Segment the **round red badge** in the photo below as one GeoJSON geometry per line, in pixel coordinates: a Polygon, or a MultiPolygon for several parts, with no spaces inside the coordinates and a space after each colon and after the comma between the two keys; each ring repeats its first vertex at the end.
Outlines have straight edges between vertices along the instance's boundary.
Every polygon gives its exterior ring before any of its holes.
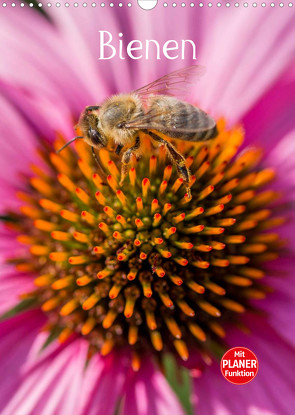
{"type": "Polygon", "coordinates": [[[226,352],[222,357],[220,365],[221,371],[226,380],[234,384],[242,385],[248,383],[253,380],[256,375],[258,371],[258,360],[256,356],[252,351],[247,348],[243,347],[234,347],[226,352]]]}

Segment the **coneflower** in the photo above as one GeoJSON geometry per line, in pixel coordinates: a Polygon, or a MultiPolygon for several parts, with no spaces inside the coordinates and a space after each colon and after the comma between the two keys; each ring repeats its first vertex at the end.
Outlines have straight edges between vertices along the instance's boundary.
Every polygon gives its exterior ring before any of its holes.
{"type": "MultiPolygon", "coordinates": [[[[244,135],[241,128],[227,130],[221,120],[219,124],[219,135],[209,142],[194,144],[177,142],[178,149],[186,155],[186,162],[191,171],[191,201],[187,196],[185,187],[172,166],[166,163],[164,148],[152,150],[147,139],[145,155],[129,170],[129,177],[120,189],[118,163],[108,151],[100,150],[100,157],[108,175],[106,184],[96,171],[88,146],[81,142],[75,143],[78,155],[69,148],[60,154],[43,150],[41,154],[47,165],[47,170],[33,165],[34,176],[26,182],[26,191],[17,194],[24,203],[20,213],[11,214],[18,241],[28,246],[27,254],[20,258],[11,258],[19,271],[29,271],[35,275],[35,291],[23,294],[25,305],[39,305],[48,316],[48,341],[57,337],[62,343],[75,331],[89,340],[90,354],[98,352],[106,356],[113,348],[128,347],[132,350],[132,366],[137,371],[146,353],[154,353],[160,360],[164,352],[178,354],[184,361],[188,359],[190,351],[198,350],[207,362],[226,336],[224,323],[241,326],[239,315],[251,307],[248,300],[264,298],[268,291],[267,280],[263,279],[265,262],[275,259],[282,243],[273,229],[285,221],[271,206],[279,196],[278,192],[264,188],[274,179],[275,173],[272,169],[256,167],[262,152],[253,148],[238,154],[244,135]]],[[[55,143],[56,149],[62,143],[59,138],[55,143]]]]}

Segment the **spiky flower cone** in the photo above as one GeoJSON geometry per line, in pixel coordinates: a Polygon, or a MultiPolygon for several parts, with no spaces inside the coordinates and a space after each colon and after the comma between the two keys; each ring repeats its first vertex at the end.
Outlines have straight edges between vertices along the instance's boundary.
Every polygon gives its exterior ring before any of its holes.
{"type": "MultiPolygon", "coordinates": [[[[235,157],[243,140],[243,131],[238,128],[228,131],[220,121],[218,137],[210,142],[192,144],[179,141],[174,144],[185,157],[192,174],[191,179],[192,200],[188,200],[182,181],[168,162],[163,148],[153,149],[147,139],[145,155],[129,170],[129,177],[119,189],[119,161],[109,152],[101,150],[100,156],[108,174],[106,186],[98,175],[88,147],[81,140],[75,144],[80,158],[69,147],[59,155],[43,151],[42,155],[48,166],[47,171],[33,166],[35,176],[26,184],[27,190],[17,195],[25,202],[20,214],[10,213],[15,222],[11,225],[18,234],[18,240],[29,247],[23,258],[12,259],[19,271],[34,273],[36,290],[25,295],[25,300],[39,305],[48,316],[49,337],[65,341],[74,331],[87,337],[92,351],[99,350],[104,356],[115,347],[130,347],[136,357],[151,352],[161,357],[164,351],[177,352],[184,361],[188,358],[190,350],[198,349],[204,357],[225,336],[224,323],[239,325],[239,315],[249,308],[249,300],[263,298],[269,289],[264,284],[264,263],[275,258],[280,245],[277,234],[266,231],[282,223],[283,218],[273,217],[269,205],[279,196],[275,191],[262,189],[274,178],[273,170],[255,168],[260,156],[259,150],[250,149],[235,157]]],[[[63,144],[58,138],[56,148],[63,144]]]]}

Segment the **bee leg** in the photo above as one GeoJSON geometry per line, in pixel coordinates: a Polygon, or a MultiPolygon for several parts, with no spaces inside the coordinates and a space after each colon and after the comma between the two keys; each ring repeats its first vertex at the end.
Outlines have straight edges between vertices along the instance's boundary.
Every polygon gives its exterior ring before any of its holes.
{"type": "Polygon", "coordinates": [[[186,187],[187,194],[189,199],[191,199],[191,192],[189,184],[190,180],[190,174],[189,170],[186,166],[184,157],[180,154],[172,144],[164,139],[158,136],[154,133],[147,130],[146,129],[145,133],[150,135],[151,138],[156,141],[162,143],[165,147],[168,154],[170,158],[176,167],[179,175],[183,180],[186,187]]]}
{"type": "Polygon", "coordinates": [[[135,151],[139,149],[140,145],[140,139],[141,138],[137,137],[134,145],[127,150],[123,153],[122,159],[121,176],[120,185],[121,187],[124,181],[124,180],[128,173],[130,161],[132,155],[135,151]]]}
{"type": "Polygon", "coordinates": [[[99,174],[103,180],[102,184],[106,184],[106,180],[105,182],[106,177],[105,173],[98,158],[96,154],[93,146],[91,146],[92,154],[95,161],[97,165],[99,170],[99,174]]]}
{"type": "Polygon", "coordinates": [[[119,144],[116,148],[115,152],[118,156],[119,155],[123,147],[123,146],[119,144]]]}

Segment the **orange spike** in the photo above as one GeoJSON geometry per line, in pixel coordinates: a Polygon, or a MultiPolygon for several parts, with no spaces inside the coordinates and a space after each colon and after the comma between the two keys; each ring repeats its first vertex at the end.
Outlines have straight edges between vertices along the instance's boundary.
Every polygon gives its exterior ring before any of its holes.
{"type": "Polygon", "coordinates": [[[189,323],[188,325],[189,329],[193,335],[195,337],[199,340],[203,342],[206,341],[206,336],[205,332],[201,329],[201,327],[194,323],[189,323]]]}
{"type": "Polygon", "coordinates": [[[183,336],[182,335],[181,331],[176,321],[172,318],[166,318],[165,321],[166,325],[168,328],[170,332],[175,338],[179,339],[183,336]]]}
{"type": "Polygon", "coordinates": [[[78,221],[79,217],[76,213],[70,211],[65,209],[64,209],[60,211],[60,215],[62,218],[74,223],[78,221]]]}
{"type": "Polygon", "coordinates": [[[251,286],[253,283],[250,279],[238,276],[232,275],[228,275],[230,276],[225,276],[224,280],[231,284],[244,287],[251,286]]]}
{"type": "Polygon", "coordinates": [[[159,204],[157,199],[153,199],[152,203],[151,204],[151,214],[154,214],[157,209],[159,208],[159,204]]]}
{"type": "Polygon", "coordinates": [[[248,267],[243,267],[239,268],[239,271],[243,276],[255,279],[260,279],[264,277],[265,275],[265,274],[262,270],[254,268],[248,267]]]}
{"type": "Polygon", "coordinates": [[[225,204],[229,203],[232,199],[232,195],[230,194],[227,195],[221,198],[216,200],[215,203],[218,204],[225,204]]]}
{"type": "Polygon", "coordinates": [[[130,281],[135,279],[137,274],[137,269],[131,269],[127,276],[127,279],[130,280],[130,281]]]}
{"type": "Polygon", "coordinates": [[[96,188],[99,188],[97,189],[102,190],[103,186],[103,181],[101,177],[96,173],[95,172],[92,176],[93,183],[95,184],[96,188]]]}
{"type": "Polygon", "coordinates": [[[164,231],[164,234],[165,238],[168,238],[176,232],[177,228],[175,227],[170,227],[170,228],[164,231]]]}
{"type": "Polygon", "coordinates": [[[185,163],[188,168],[191,167],[192,163],[193,165],[194,158],[193,156],[189,156],[188,158],[187,156],[186,162],[187,163],[185,163]]]}
{"type": "Polygon", "coordinates": [[[254,187],[260,187],[265,185],[269,183],[274,179],[276,174],[274,170],[269,168],[267,169],[265,169],[257,173],[256,179],[255,179],[254,183],[254,187]]]}
{"type": "Polygon", "coordinates": [[[122,226],[125,226],[127,223],[125,219],[122,215],[118,215],[117,214],[116,219],[122,226]]]}
{"type": "Polygon", "coordinates": [[[196,233],[202,232],[204,229],[205,228],[204,225],[199,225],[195,226],[182,229],[182,232],[187,234],[196,233]]]}
{"type": "Polygon", "coordinates": [[[137,210],[138,212],[142,212],[143,208],[142,198],[141,197],[137,197],[136,200],[137,210]]]}
{"type": "Polygon", "coordinates": [[[104,206],[106,202],[106,200],[102,193],[98,191],[95,194],[95,196],[100,205],[104,206]]]}
{"type": "Polygon", "coordinates": [[[162,213],[163,213],[163,215],[164,217],[171,208],[173,206],[169,203],[165,203],[162,213]]]}
{"type": "Polygon", "coordinates": [[[68,262],[72,265],[77,265],[84,264],[90,261],[90,260],[87,256],[81,255],[77,256],[73,256],[68,259],[68,262]]]}
{"type": "Polygon", "coordinates": [[[214,317],[219,317],[221,316],[221,312],[215,307],[211,304],[206,301],[201,300],[199,301],[198,302],[198,306],[203,310],[210,315],[214,317]]]}
{"type": "Polygon", "coordinates": [[[63,174],[58,174],[57,178],[58,178],[59,183],[69,191],[69,192],[74,193],[76,188],[75,184],[65,175],[63,174]]]}
{"type": "Polygon", "coordinates": [[[212,247],[212,249],[217,250],[222,250],[224,249],[226,245],[224,243],[217,241],[211,241],[210,243],[212,247]]]}
{"type": "Polygon", "coordinates": [[[163,176],[163,180],[168,182],[171,176],[172,172],[172,167],[171,165],[167,165],[164,170],[163,176]]]}
{"type": "Polygon", "coordinates": [[[210,185],[208,186],[199,193],[199,198],[198,196],[197,200],[200,201],[204,199],[208,196],[214,191],[214,186],[212,185],[210,185]]]}
{"type": "Polygon", "coordinates": [[[67,261],[69,254],[66,252],[51,252],[49,255],[49,257],[52,261],[56,262],[60,262],[67,261]]]}
{"type": "Polygon", "coordinates": [[[189,357],[189,352],[186,343],[182,340],[174,340],[174,346],[179,355],[183,361],[187,361],[189,357]]]}
{"type": "Polygon", "coordinates": [[[122,285],[116,284],[115,285],[114,284],[109,292],[109,295],[110,299],[115,299],[119,294],[122,288],[122,285]]]}
{"type": "Polygon", "coordinates": [[[111,327],[115,320],[118,314],[114,309],[109,309],[109,310],[102,322],[102,327],[105,329],[109,329],[111,327]]]}
{"type": "Polygon", "coordinates": [[[81,330],[81,334],[84,335],[88,335],[93,329],[96,325],[97,321],[94,317],[89,317],[85,322],[82,327],[81,330]]]}
{"type": "Polygon", "coordinates": [[[239,244],[245,242],[246,238],[244,235],[229,235],[225,237],[225,242],[229,244],[239,244]]]}
{"type": "Polygon", "coordinates": [[[84,204],[89,205],[90,199],[86,192],[82,189],[78,187],[78,188],[75,189],[76,194],[78,197],[84,204]]]}
{"type": "Polygon", "coordinates": [[[203,234],[208,235],[218,235],[223,233],[224,232],[224,228],[220,227],[205,227],[203,231],[203,234]]]}
{"type": "Polygon", "coordinates": [[[73,235],[74,239],[82,243],[88,243],[89,241],[89,239],[87,235],[80,232],[74,232],[73,235]]]}
{"type": "Polygon", "coordinates": [[[115,217],[115,213],[117,213],[109,206],[105,206],[103,210],[104,210],[104,211],[108,216],[109,217],[112,219],[115,217]]]}
{"type": "Polygon", "coordinates": [[[196,172],[195,176],[198,181],[206,172],[209,168],[210,167],[210,163],[209,161],[205,161],[196,172]]]}
{"type": "Polygon", "coordinates": [[[168,308],[169,308],[173,307],[173,303],[171,299],[167,293],[165,292],[161,292],[159,291],[158,293],[164,305],[168,308]]]}
{"type": "Polygon", "coordinates": [[[47,246],[39,245],[32,245],[30,248],[31,255],[32,254],[38,256],[43,256],[48,254],[50,250],[51,249],[47,246]]]}
{"type": "Polygon", "coordinates": [[[83,310],[89,310],[95,306],[100,299],[99,295],[93,294],[85,300],[82,305],[83,310]]]}
{"type": "Polygon", "coordinates": [[[41,309],[45,312],[51,311],[52,310],[58,307],[60,303],[61,299],[58,297],[53,297],[51,298],[42,304],[41,309]]]}
{"type": "Polygon", "coordinates": [[[118,198],[122,205],[123,206],[125,207],[127,204],[127,200],[125,195],[122,190],[117,190],[116,193],[117,198],[118,198]]]}
{"type": "Polygon", "coordinates": [[[158,276],[158,277],[163,278],[165,276],[165,272],[163,268],[159,266],[157,267],[156,267],[155,271],[158,276]]]}
{"type": "Polygon", "coordinates": [[[52,233],[51,231],[51,236],[54,240],[63,241],[69,241],[71,239],[71,235],[69,233],[65,232],[57,231],[53,231],[52,233]]]}
{"type": "Polygon", "coordinates": [[[143,199],[146,199],[148,192],[150,188],[150,180],[148,178],[144,178],[142,181],[142,191],[143,199]]]}
{"type": "Polygon", "coordinates": [[[49,157],[53,165],[55,166],[56,170],[67,175],[70,175],[71,173],[71,169],[68,165],[58,154],[54,153],[50,153],[49,157]]]}
{"type": "Polygon", "coordinates": [[[157,329],[157,325],[154,312],[147,310],[146,313],[146,320],[148,328],[152,331],[156,329],[157,329]]]}
{"type": "Polygon", "coordinates": [[[72,313],[75,309],[79,307],[79,303],[76,299],[72,299],[68,302],[61,308],[60,313],[61,316],[66,316],[72,313]]]}
{"type": "Polygon", "coordinates": [[[227,298],[223,298],[225,299],[220,299],[219,301],[223,307],[224,307],[232,311],[240,313],[243,313],[245,310],[244,306],[234,301],[227,298]]]}
{"type": "Polygon", "coordinates": [[[123,241],[124,240],[123,236],[120,232],[116,231],[113,233],[113,237],[119,241],[123,241]]]}
{"type": "Polygon", "coordinates": [[[198,261],[193,261],[192,264],[193,266],[203,269],[207,269],[210,265],[210,263],[206,261],[196,260],[198,261]]]}
{"type": "Polygon", "coordinates": [[[39,202],[40,206],[44,209],[55,213],[57,213],[61,210],[62,206],[48,199],[40,199],[39,202]]]}
{"type": "Polygon", "coordinates": [[[47,286],[51,284],[54,277],[52,275],[48,274],[44,274],[34,279],[34,285],[38,287],[43,287],[47,286]]]}
{"type": "Polygon", "coordinates": [[[103,279],[108,276],[112,274],[111,270],[106,269],[99,271],[97,274],[97,278],[99,279],[103,279]]]}
{"type": "Polygon", "coordinates": [[[242,204],[247,202],[251,200],[255,197],[255,191],[251,190],[247,190],[243,192],[236,196],[235,195],[234,202],[237,204],[242,204]]]}
{"type": "Polygon", "coordinates": [[[140,220],[142,219],[136,218],[135,220],[135,224],[139,230],[140,229],[143,227],[144,227],[144,225],[142,221],[140,220]]]}
{"type": "Polygon", "coordinates": [[[31,186],[32,185],[38,192],[47,197],[49,197],[53,195],[53,188],[45,181],[37,177],[34,177],[30,179],[31,186]]]}
{"type": "Polygon", "coordinates": [[[224,177],[224,172],[220,172],[214,176],[210,181],[213,186],[216,186],[224,177]]]}
{"type": "Polygon", "coordinates": [[[42,216],[43,216],[41,211],[37,209],[32,207],[33,206],[21,206],[20,209],[21,213],[26,216],[32,219],[36,219],[41,217],[42,216]]]}
{"type": "Polygon", "coordinates": [[[251,259],[245,256],[237,255],[229,255],[228,258],[230,263],[234,265],[242,265],[247,264],[250,260],[251,259]]]}
{"type": "Polygon", "coordinates": [[[173,217],[173,219],[172,219],[175,224],[179,224],[178,223],[183,221],[185,218],[185,213],[182,213],[178,215],[173,217]]]}
{"type": "Polygon", "coordinates": [[[271,210],[269,209],[264,209],[259,211],[258,211],[254,213],[247,215],[247,219],[249,220],[260,221],[267,219],[271,214],[271,210]]]}
{"type": "Polygon", "coordinates": [[[211,264],[214,266],[221,267],[225,267],[229,266],[230,262],[228,259],[214,258],[211,259],[211,264]]]}
{"type": "Polygon", "coordinates": [[[129,176],[130,182],[132,187],[134,187],[136,182],[136,171],[134,167],[131,167],[129,171],[129,176]]]}
{"type": "Polygon", "coordinates": [[[108,168],[110,174],[116,178],[117,181],[120,177],[120,174],[118,169],[114,162],[111,160],[109,160],[107,164],[107,168],[108,168]]]}
{"type": "Polygon", "coordinates": [[[100,351],[100,354],[103,356],[105,356],[109,354],[112,350],[115,344],[113,340],[111,338],[107,338],[109,339],[106,339],[100,351]]]}
{"type": "Polygon", "coordinates": [[[137,342],[138,336],[138,327],[134,325],[130,325],[128,333],[128,341],[129,345],[133,345],[137,342]]]}
{"type": "Polygon", "coordinates": [[[78,164],[81,171],[85,177],[89,180],[91,180],[93,173],[91,168],[89,164],[86,160],[80,158],[78,161],[78,164]]]}
{"type": "Polygon", "coordinates": [[[101,223],[100,222],[98,226],[107,236],[110,232],[109,226],[106,223],[102,222],[101,223]]]}
{"type": "Polygon", "coordinates": [[[107,180],[108,184],[113,191],[116,192],[118,187],[118,184],[114,177],[112,175],[108,175],[107,178],[107,180]]]}
{"type": "Polygon", "coordinates": [[[176,301],[178,306],[182,311],[183,313],[190,317],[196,316],[195,315],[195,313],[193,309],[183,300],[176,301]]]}
{"type": "Polygon", "coordinates": [[[161,334],[157,331],[153,331],[150,333],[151,339],[152,344],[155,349],[155,350],[160,351],[163,349],[163,344],[161,334]]]}
{"type": "Polygon", "coordinates": [[[185,258],[179,257],[175,257],[173,258],[175,262],[182,266],[186,266],[188,264],[188,260],[185,258]]]}
{"type": "Polygon", "coordinates": [[[159,213],[156,213],[154,216],[153,225],[154,227],[159,225],[160,221],[161,221],[162,217],[159,213]]]}
{"type": "Polygon", "coordinates": [[[199,244],[200,245],[196,245],[195,248],[197,251],[204,252],[210,252],[212,250],[212,246],[211,245],[199,244]]]}
{"type": "Polygon", "coordinates": [[[239,179],[237,178],[235,178],[229,181],[225,184],[219,189],[219,194],[222,195],[223,195],[230,192],[237,187],[238,183],[239,183],[239,179]]]}
{"type": "Polygon", "coordinates": [[[224,206],[223,204],[219,204],[219,205],[214,206],[206,210],[205,215],[205,216],[209,216],[214,215],[219,213],[224,210],[224,206]]]}
{"type": "Polygon", "coordinates": [[[166,180],[163,180],[160,185],[159,191],[159,195],[161,196],[165,193],[168,183],[166,180]]]}
{"type": "Polygon", "coordinates": [[[86,275],[83,276],[78,278],[77,277],[76,284],[79,286],[83,286],[87,285],[94,280],[90,277],[86,275]]]}
{"type": "Polygon", "coordinates": [[[193,244],[189,242],[174,241],[173,244],[181,249],[185,249],[189,250],[193,248],[193,244]]]}
{"type": "Polygon", "coordinates": [[[66,342],[67,339],[73,334],[73,330],[71,328],[67,327],[63,329],[59,335],[58,338],[59,343],[63,343],[66,342]]]}
{"type": "Polygon", "coordinates": [[[150,157],[149,168],[149,172],[150,176],[153,176],[156,170],[157,163],[157,159],[154,155],[150,157]]]}
{"type": "Polygon", "coordinates": [[[176,180],[171,188],[171,191],[175,193],[177,192],[180,187],[183,183],[183,179],[181,178],[180,178],[176,179],[176,180]]]}
{"type": "Polygon", "coordinates": [[[34,221],[34,226],[38,229],[44,231],[49,232],[53,231],[56,226],[55,224],[50,222],[38,219],[34,221]]]}
{"type": "Polygon", "coordinates": [[[207,281],[209,282],[204,282],[205,287],[214,293],[222,296],[226,294],[226,290],[222,287],[211,281],[207,281]]]}
{"type": "Polygon", "coordinates": [[[216,224],[219,226],[224,227],[228,227],[234,225],[236,221],[236,219],[232,218],[227,218],[225,219],[221,219],[216,221],[216,224]]]}
{"type": "Polygon", "coordinates": [[[96,224],[96,220],[94,216],[90,213],[86,211],[83,211],[82,210],[81,215],[82,220],[86,222],[90,225],[94,225],[96,224]]]}
{"type": "Polygon", "coordinates": [[[183,280],[179,277],[172,275],[169,274],[168,276],[171,281],[176,285],[179,286],[183,284],[183,280]]]}
{"type": "Polygon", "coordinates": [[[200,150],[198,154],[195,159],[196,160],[196,164],[199,165],[203,162],[205,158],[208,154],[208,147],[204,145],[200,150]]]}
{"type": "Polygon", "coordinates": [[[198,216],[204,212],[204,208],[202,207],[198,207],[196,208],[188,214],[186,215],[185,220],[190,220],[198,216]]]}
{"type": "Polygon", "coordinates": [[[54,290],[60,290],[65,288],[69,286],[73,283],[74,279],[73,276],[66,276],[68,277],[61,278],[53,282],[51,286],[54,290]]]}

